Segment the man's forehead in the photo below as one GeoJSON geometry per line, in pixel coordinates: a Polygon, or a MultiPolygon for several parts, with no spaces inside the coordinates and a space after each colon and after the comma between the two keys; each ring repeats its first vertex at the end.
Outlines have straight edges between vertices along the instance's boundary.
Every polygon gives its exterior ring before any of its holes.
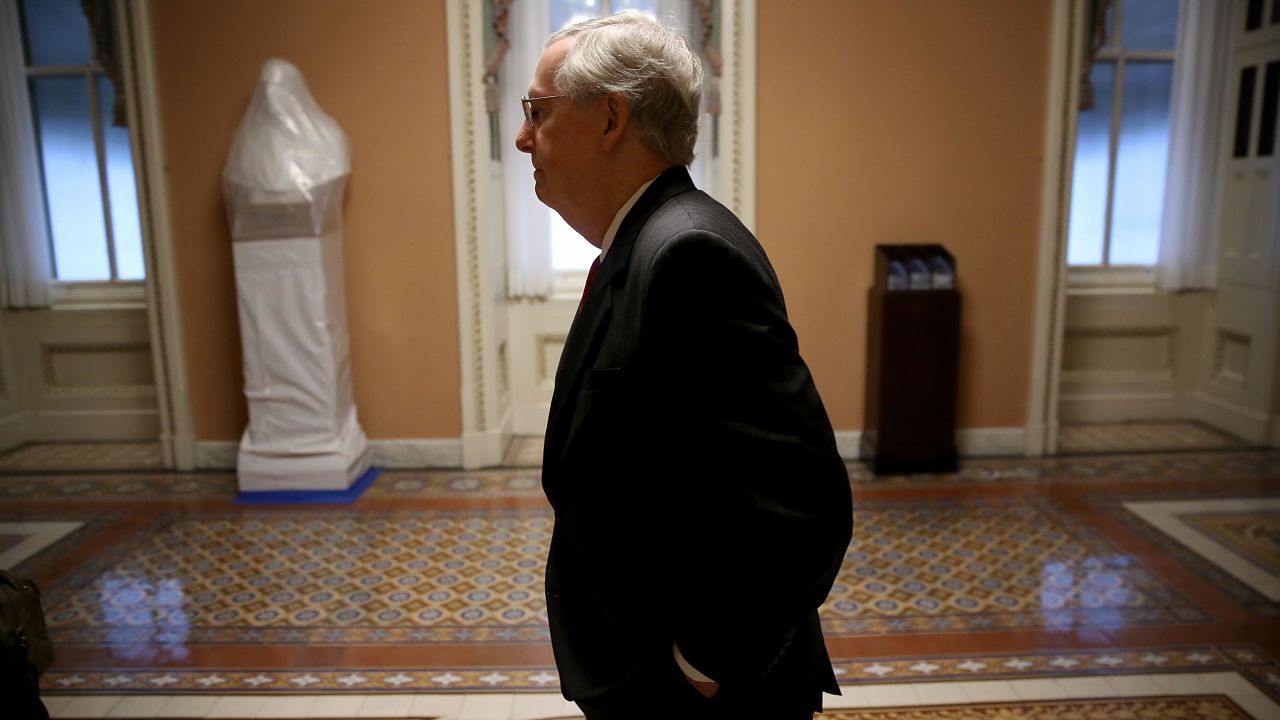
{"type": "Polygon", "coordinates": [[[568,51],[572,47],[575,37],[571,36],[557,41],[546,48],[541,55],[528,89],[528,93],[530,97],[555,93],[554,78],[555,73],[568,51]]]}

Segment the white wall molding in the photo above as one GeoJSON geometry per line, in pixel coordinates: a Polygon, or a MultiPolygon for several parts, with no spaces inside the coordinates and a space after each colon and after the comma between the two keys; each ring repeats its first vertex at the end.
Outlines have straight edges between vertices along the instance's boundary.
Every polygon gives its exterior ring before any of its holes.
{"type": "Polygon", "coordinates": [[[1271,419],[1268,415],[1226,401],[1214,395],[1200,391],[1188,393],[1186,401],[1190,417],[1234,435],[1252,443],[1264,445],[1277,439],[1271,427],[1271,419]]]}
{"type": "Polygon", "coordinates": [[[859,451],[862,431],[858,430],[851,431],[835,431],[835,437],[837,449],[841,458],[847,461],[857,460],[860,456],[859,451]]]}
{"type": "Polygon", "coordinates": [[[177,470],[190,470],[197,467],[197,449],[190,403],[174,259],[173,241],[167,193],[164,150],[152,40],[150,0],[126,3],[116,0],[116,12],[126,29],[125,68],[130,100],[127,107],[134,158],[139,184],[138,198],[147,270],[148,318],[159,414],[159,437],[164,465],[177,470]]]}
{"type": "Polygon", "coordinates": [[[235,441],[198,441],[195,446],[196,470],[234,470],[237,464],[237,459],[239,443],[235,441]]]}
{"type": "Polygon", "coordinates": [[[1080,58],[1079,39],[1083,21],[1083,1],[1053,0],[1048,69],[1044,143],[1042,151],[1045,161],[1042,167],[1032,356],[1023,452],[1029,456],[1052,454],[1056,448],[1059,373],[1061,366],[1066,277],[1065,247],[1072,169],[1071,154],[1076,133],[1080,58]]]}
{"type": "Polygon", "coordinates": [[[1065,393],[1059,399],[1059,416],[1065,423],[1099,423],[1135,420],[1173,420],[1182,417],[1185,404],[1183,397],[1175,391],[1162,389],[1150,392],[1133,391],[1129,392],[1065,393]]]}
{"type": "Polygon", "coordinates": [[[957,434],[958,453],[963,457],[987,457],[1024,456],[1026,446],[1026,427],[990,427],[984,428],[958,429],[957,434]]]}
{"type": "MultiPolygon", "coordinates": [[[[467,442],[482,442],[501,443],[501,446],[486,448],[486,452],[505,452],[510,433],[494,432],[486,435],[462,438],[370,440],[375,466],[388,469],[433,468],[454,468],[461,466],[467,442]]],[[[962,428],[957,431],[957,446],[962,457],[1022,456],[1026,429],[1019,427],[962,428]]],[[[210,470],[233,470],[235,466],[238,442],[202,442],[197,445],[198,468],[210,470]]],[[[861,431],[835,431],[835,439],[840,456],[846,460],[857,460],[861,431]]]]}
{"type": "Polygon", "coordinates": [[[509,413],[510,395],[502,391],[500,320],[497,314],[505,311],[502,289],[497,287],[495,268],[499,243],[494,243],[490,192],[489,130],[483,92],[483,19],[479,5],[468,0],[449,0],[446,6],[454,224],[461,366],[462,466],[472,468],[500,464],[505,444],[488,437],[511,429],[505,418],[509,413]]]}
{"type": "MultiPolygon", "coordinates": [[[[384,469],[420,469],[457,468],[462,465],[464,440],[456,438],[420,438],[371,440],[369,444],[373,455],[372,466],[384,469]]],[[[239,443],[234,441],[201,441],[196,444],[197,469],[231,471],[236,469],[239,443]]]]}
{"type": "Polygon", "coordinates": [[[463,441],[458,439],[395,439],[369,441],[373,454],[373,465],[378,468],[389,469],[437,468],[456,468],[462,466],[463,454],[463,441]]]}
{"type": "Polygon", "coordinates": [[[157,437],[159,420],[157,411],[152,409],[68,410],[46,410],[26,415],[26,424],[29,435],[45,442],[91,442],[136,441],[141,437],[157,437]]]}
{"type": "MultiPolygon", "coordinates": [[[[957,447],[960,457],[985,457],[1018,456],[1024,455],[1027,429],[1022,427],[990,427],[988,428],[959,428],[956,433],[957,447]]],[[[835,436],[837,448],[841,457],[846,461],[860,459],[859,447],[862,431],[836,431],[835,436]]]]}
{"type": "Polygon", "coordinates": [[[720,116],[719,140],[721,144],[716,160],[718,177],[727,181],[725,189],[717,187],[715,194],[752,232],[756,233],[756,38],[757,0],[730,0],[721,6],[721,53],[723,61],[720,89],[723,111],[720,116]]]}

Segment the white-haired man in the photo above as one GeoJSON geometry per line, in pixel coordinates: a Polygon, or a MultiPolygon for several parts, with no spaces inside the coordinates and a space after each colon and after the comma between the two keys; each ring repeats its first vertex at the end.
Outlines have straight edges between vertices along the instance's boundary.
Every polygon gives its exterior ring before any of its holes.
{"type": "Polygon", "coordinates": [[[827,416],[788,322],[778,281],[760,244],[732,213],[693,186],[685,166],[693,159],[702,81],[702,66],[679,35],[634,12],[572,24],[549,38],[523,101],[526,117],[515,145],[531,155],[537,196],[602,253],[591,271],[557,371],[544,452],[543,487],[557,514],[545,581],[551,634],[563,690],[591,718],[810,718],[821,706],[822,691],[838,692],[815,612],[830,590],[852,532],[850,489],[827,416]]]}

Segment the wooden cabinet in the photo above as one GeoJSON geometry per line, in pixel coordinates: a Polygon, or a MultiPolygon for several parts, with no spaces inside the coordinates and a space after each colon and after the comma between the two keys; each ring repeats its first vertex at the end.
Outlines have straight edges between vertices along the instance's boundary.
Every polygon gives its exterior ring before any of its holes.
{"type": "Polygon", "coordinates": [[[955,437],[957,372],[960,328],[960,298],[955,286],[955,262],[951,255],[939,245],[877,245],[875,253],[875,281],[869,292],[869,311],[864,425],[859,452],[877,474],[954,471],[958,466],[955,437]],[[909,268],[917,258],[931,271],[926,281],[909,268]],[[943,268],[950,268],[950,283],[943,275],[943,268]],[[908,268],[905,280],[898,268],[908,268]]]}

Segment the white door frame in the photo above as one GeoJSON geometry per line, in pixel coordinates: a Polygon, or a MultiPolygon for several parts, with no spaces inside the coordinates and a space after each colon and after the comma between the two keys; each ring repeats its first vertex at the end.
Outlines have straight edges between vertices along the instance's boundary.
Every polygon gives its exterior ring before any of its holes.
{"type": "MultiPolygon", "coordinates": [[[[462,462],[466,469],[500,464],[514,424],[511,394],[507,387],[506,292],[503,273],[496,272],[505,250],[497,198],[491,192],[490,147],[483,89],[483,15],[471,0],[449,0],[446,7],[449,69],[455,248],[458,290],[459,334],[461,362],[462,462]]],[[[724,0],[721,12],[721,49],[724,60],[720,89],[723,104],[719,177],[729,179],[722,201],[751,229],[755,224],[755,62],[756,0],[724,0]]]]}
{"type": "Polygon", "coordinates": [[[173,259],[173,242],[164,169],[165,164],[150,20],[152,0],[114,0],[116,16],[120,23],[129,128],[139,186],[138,194],[146,272],[147,309],[161,431],[159,440],[165,467],[182,471],[195,470],[196,446],[188,389],[182,329],[173,259]]]}
{"type": "Polygon", "coordinates": [[[1053,0],[1041,184],[1038,255],[1032,355],[1025,438],[1025,454],[1029,456],[1052,454],[1056,451],[1058,423],[1058,390],[1060,377],[1066,291],[1066,255],[1073,160],[1078,113],[1080,71],[1082,62],[1085,4],[1084,0],[1053,0]]]}

